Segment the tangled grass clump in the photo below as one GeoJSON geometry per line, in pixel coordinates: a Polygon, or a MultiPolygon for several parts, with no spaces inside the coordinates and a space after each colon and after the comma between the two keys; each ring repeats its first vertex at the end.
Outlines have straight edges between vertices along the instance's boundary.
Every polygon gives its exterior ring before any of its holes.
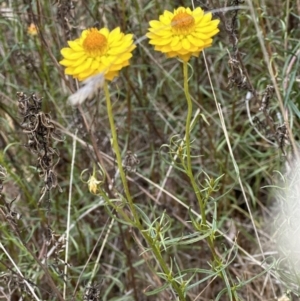
{"type": "Polygon", "coordinates": [[[18,93],[18,102],[19,112],[23,119],[21,124],[23,131],[27,136],[28,141],[25,145],[32,153],[37,155],[37,159],[39,174],[44,181],[44,185],[41,190],[41,197],[39,203],[48,191],[49,192],[54,188],[58,186],[57,175],[55,171],[55,167],[59,161],[59,152],[52,147],[52,139],[61,141],[61,137],[57,132],[56,126],[51,119],[50,115],[41,111],[42,102],[42,98],[38,98],[35,94],[28,96],[22,92],[18,93]]]}

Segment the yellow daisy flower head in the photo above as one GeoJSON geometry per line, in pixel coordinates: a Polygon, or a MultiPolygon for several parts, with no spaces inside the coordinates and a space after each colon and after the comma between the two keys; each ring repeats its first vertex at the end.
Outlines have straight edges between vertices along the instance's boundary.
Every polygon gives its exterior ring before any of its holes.
{"type": "Polygon", "coordinates": [[[174,13],[167,11],[160,15],[159,20],[154,20],[150,21],[150,27],[146,36],[150,39],[149,43],[155,46],[155,50],[165,53],[169,57],[177,57],[187,62],[192,55],[198,57],[200,52],[205,48],[212,46],[212,37],[216,35],[219,31],[218,26],[220,20],[212,20],[212,13],[206,13],[199,7],[192,11],[190,8],[178,7],[180,8],[174,9],[174,13]]]}
{"type": "Polygon", "coordinates": [[[58,63],[66,67],[65,74],[70,75],[81,81],[89,77],[103,72],[105,79],[110,80],[117,76],[122,68],[129,65],[129,60],[132,56],[132,52],[136,47],[133,41],[133,34],[125,34],[121,32],[119,27],[118,27],[111,31],[106,28],[99,29],[93,28],[83,30],[79,38],[68,42],[69,47],[61,49],[61,54],[65,58],[58,63]]]}

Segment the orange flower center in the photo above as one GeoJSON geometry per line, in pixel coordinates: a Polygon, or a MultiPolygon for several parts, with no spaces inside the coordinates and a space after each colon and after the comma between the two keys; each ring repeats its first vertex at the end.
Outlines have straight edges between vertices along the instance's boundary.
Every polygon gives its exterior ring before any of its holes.
{"type": "Polygon", "coordinates": [[[91,28],[83,42],[83,47],[84,49],[90,56],[95,57],[101,55],[103,55],[107,49],[107,41],[106,37],[102,34],[95,28],[91,28]]]}
{"type": "Polygon", "coordinates": [[[195,20],[192,15],[188,14],[187,12],[182,11],[180,12],[172,18],[171,26],[176,32],[181,34],[186,33],[190,31],[194,28],[195,20]]]}

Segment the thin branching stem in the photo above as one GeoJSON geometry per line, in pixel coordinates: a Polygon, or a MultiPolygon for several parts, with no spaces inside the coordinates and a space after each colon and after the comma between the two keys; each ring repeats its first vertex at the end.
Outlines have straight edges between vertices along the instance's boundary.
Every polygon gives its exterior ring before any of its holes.
{"type": "MultiPolygon", "coordinates": [[[[205,203],[202,197],[200,189],[197,184],[193,174],[192,165],[191,155],[190,138],[190,127],[192,115],[193,106],[192,105],[192,101],[189,93],[188,84],[188,66],[187,62],[183,62],[184,89],[188,107],[186,122],[186,146],[187,166],[186,171],[189,178],[190,178],[191,184],[196,195],[200,209],[200,211],[202,222],[202,227],[205,231],[211,228],[207,222],[205,210],[205,203]]],[[[213,234],[207,237],[207,242],[210,248],[214,260],[214,264],[217,269],[221,266],[222,260],[215,251],[213,234]]],[[[221,273],[218,275],[225,281],[224,275],[221,273]]]]}
{"type": "Polygon", "coordinates": [[[104,90],[110,126],[112,137],[112,146],[116,156],[118,168],[127,200],[134,219],[133,223],[135,227],[137,227],[150,247],[156,259],[159,263],[169,282],[177,294],[180,301],[186,301],[183,291],[174,278],[172,271],[168,267],[166,263],[163,258],[159,248],[149,234],[144,230],[135,207],[130,193],[128,184],[124,170],[119,146],[118,144],[116,127],[114,122],[112,106],[107,81],[104,85],[104,90]]]}

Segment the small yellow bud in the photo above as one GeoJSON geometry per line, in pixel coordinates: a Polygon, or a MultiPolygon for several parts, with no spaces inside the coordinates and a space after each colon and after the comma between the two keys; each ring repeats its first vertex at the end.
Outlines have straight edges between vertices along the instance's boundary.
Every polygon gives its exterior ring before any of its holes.
{"type": "Polygon", "coordinates": [[[38,35],[37,34],[37,29],[34,23],[32,23],[28,26],[27,33],[32,36],[38,35]]]}
{"type": "Polygon", "coordinates": [[[89,191],[94,194],[97,194],[99,184],[101,184],[101,181],[98,181],[94,175],[91,175],[91,176],[87,183],[88,183],[89,191]]]}

